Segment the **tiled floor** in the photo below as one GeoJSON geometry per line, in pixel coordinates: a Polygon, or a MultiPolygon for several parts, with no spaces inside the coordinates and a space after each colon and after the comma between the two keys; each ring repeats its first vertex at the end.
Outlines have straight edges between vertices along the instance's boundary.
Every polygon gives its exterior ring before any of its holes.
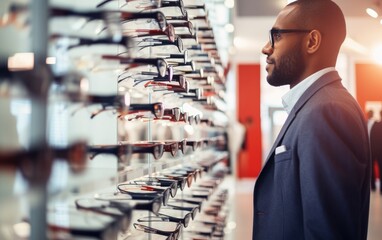
{"type": "MultiPolygon", "coordinates": [[[[232,198],[233,204],[233,208],[231,214],[231,219],[232,223],[235,227],[232,232],[229,236],[229,240],[234,240],[238,239],[243,240],[247,240],[251,239],[252,229],[252,195],[253,191],[254,181],[247,180],[249,181],[239,181],[234,184],[231,192],[234,192],[232,198]],[[233,224],[234,221],[237,224],[233,224]]],[[[379,194],[379,192],[372,192],[371,195],[370,208],[369,223],[368,240],[382,240],[382,195],[379,194]]]]}

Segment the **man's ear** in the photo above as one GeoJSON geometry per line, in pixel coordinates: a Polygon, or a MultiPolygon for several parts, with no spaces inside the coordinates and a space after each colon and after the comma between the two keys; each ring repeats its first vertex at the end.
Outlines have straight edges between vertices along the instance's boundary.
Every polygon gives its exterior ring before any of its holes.
{"type": "Polygon", "coordinates": [[[320,47],[322,39],[322,35],[321,34],[318,30],[313,30],[308,34],[307,39],[308,37],[306,45],[307,49],[307,53],[311,54],[316,52],[320,47]]]}

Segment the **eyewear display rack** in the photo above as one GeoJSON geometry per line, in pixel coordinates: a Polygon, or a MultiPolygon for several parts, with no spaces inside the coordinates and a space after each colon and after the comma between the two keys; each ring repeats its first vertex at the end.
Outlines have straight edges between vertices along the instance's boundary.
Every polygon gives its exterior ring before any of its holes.
{"type": "Polygon", "coordinates": [[[0,87],[1,127],[7,135],[0,138],[0,162],[2,178],[7,184],[0,186],[0,210],[11,217],[0,217],[0,239],[7,239],[160,239],[223,239],[227,212],[228,192],[219,187],[227,171],[228,158],[226,132],[228,121],[225,111],[226,69],[221,58],[208,12],[220,3],[185,0],[87,0],[75,2],[62,0],[26,1],[7,0],[1,3],[0,37],[5,43],[0,49],[0,87]]]}

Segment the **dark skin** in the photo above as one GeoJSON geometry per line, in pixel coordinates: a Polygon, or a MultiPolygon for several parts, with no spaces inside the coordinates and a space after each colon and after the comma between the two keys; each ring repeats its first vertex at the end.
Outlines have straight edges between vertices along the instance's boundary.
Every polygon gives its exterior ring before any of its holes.
{"type": "Polygon", "coordinates": [[[273,49],[269,41],[262,50],[263,54],[267,55],[267,61],[266,70],[268,73],[267,80],[270,85],[277,86],[288,85],[292,88],[309,76],[322,69],[329,67],[334,67],[336,63],[339,50],[339,44],[333,44],[332,38],[323,38],[324,34],[331,36],[330,25],[322,23],[322,18],[318,17],[312,17],[310,22],[304,23],[305,27],[300,25],[301,19],[305,19],[301,5],[295,4],[290,4],[283,9],[279,14],[273,27],[275,29],[306,29],[311,31],[308,33],[285,33],[281,34],[274,39],[274,46],[273,49]]]}

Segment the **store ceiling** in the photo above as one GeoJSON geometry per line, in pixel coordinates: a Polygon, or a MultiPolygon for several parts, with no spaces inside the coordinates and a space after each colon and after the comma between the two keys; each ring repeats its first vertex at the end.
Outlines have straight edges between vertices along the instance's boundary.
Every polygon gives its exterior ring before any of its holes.
{"type": "MultiPolygon", "coordinates": [[[[247,0],[237,0],[237,13],[239,17],[246,17],[269,16],[275,16],[279,11],[285,4],[287,0],[263,0],[259,1],[247,0]]],[[[342,9],[346,16],[353,17],[361,17],[365,16],[365,9],[368,3],[372,3],[372,0],[334,0],[342,9]]]]}
{"type": "MultiPolygon", "coordinates": [[[[267,33],[274,23],[276,15],[286,4],[286,0],[262,0],[258,1],[248,0],[238,0],[236,3],[236,16],[235,23],[236,49],[238,54],[248,58],[250,54],[260,53],[262,47],[266,42],[268,37],[267,33]],[[254,26],[249,32],[247,26],[254,26]]],[[[334,0],[342,9],[346,17],[347,25],[348,38],[343,47],[343,51],[349,53],[358,58],[367,59],[375,50],[376,46],[382,45],[382,26],[377,19],[373,19],[365,13],[365,9],[375,3],[375,0],[334,0]]]]}

